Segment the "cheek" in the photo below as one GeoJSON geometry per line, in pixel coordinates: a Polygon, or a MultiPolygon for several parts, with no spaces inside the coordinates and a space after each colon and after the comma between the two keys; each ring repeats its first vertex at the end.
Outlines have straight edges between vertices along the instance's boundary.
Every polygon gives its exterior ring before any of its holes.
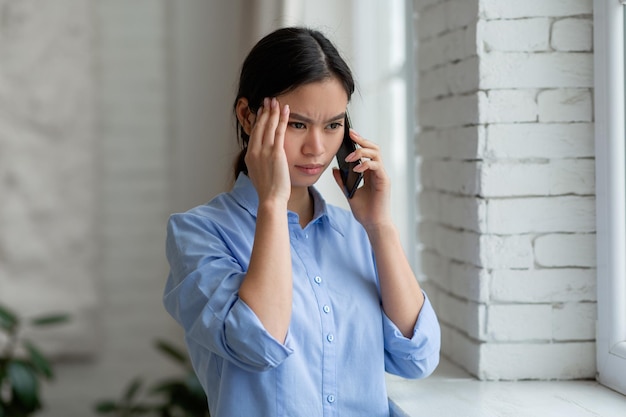
{"type": "Polygon", "coordinates": [[[287,135],[286,134],[283,148],[284,148],[286,156],[288,160],[289,161],[293,160],[298,151],[297,141],[292,138],[290,139],[289,135],[287,135]]]}
{"type": "Polygon", "coordinates": [[[343,141],[343,133],[342,133],[340,134],[339,134],[335,137],[333,137],[332,143],[332,147],[331,145],[330,149],[332,151],[333,155],[337,153],[343,141]]]}

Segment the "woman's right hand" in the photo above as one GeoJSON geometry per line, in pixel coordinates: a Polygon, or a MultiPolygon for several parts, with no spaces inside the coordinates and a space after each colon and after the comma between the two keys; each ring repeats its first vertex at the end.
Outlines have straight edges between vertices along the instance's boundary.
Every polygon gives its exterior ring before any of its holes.
{"type": "Polygon", "coordinates": [[[291,193],[291,183],[286,154],[284,150],[285,133],[289,118],[289,108],[286,104],[282,109],[276,98],[266,98],[257,113],[255,122],[252,128],[245,158],[245,162],[248,169],[248,175],[255,187],[259,198],[259,202],[272,201],[287,204],[291,193]]]}

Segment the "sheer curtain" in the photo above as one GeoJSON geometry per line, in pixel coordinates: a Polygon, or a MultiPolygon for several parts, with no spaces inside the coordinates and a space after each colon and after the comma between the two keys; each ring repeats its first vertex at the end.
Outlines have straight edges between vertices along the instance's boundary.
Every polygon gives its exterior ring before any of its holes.
{"type": "MultiPolygon", "coordinates": [[[[407,40],[412,38],[407,27],[411,13],[410,1],[398,0],[383,1],[375,0],[345,1],[319,0],[315,2],[300,0],[285,0],[282,5],[283,16],[282,25],[305,25],[322,31],[336,44],[354,72],[357,83],[357,90],[349,107],[354,128],[365,137],[377,143],[381,148],[386,168],[392,180],[392,205],[396,222],[399,228],[405,250],[411,262],[415,265],[415,166],[413,145],[412,74],[411,44],[407,40]]],[[[326,172],[318,185],[328,200],[335,204],[348,207],[330,172],[326,172]]]]}

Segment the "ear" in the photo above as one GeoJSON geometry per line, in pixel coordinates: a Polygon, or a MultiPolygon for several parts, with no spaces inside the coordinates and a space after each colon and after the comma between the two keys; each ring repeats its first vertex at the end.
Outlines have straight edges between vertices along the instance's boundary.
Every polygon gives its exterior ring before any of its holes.
{"type": "Polygon", "coordinates": [[[249,107],[249,103],[247,99],[243,97],[238,99],[236,106],[236,115],[238,120],[244,131],[249,136],[253,125],[256,120],[256,114],[251,111],[249,107]]]}

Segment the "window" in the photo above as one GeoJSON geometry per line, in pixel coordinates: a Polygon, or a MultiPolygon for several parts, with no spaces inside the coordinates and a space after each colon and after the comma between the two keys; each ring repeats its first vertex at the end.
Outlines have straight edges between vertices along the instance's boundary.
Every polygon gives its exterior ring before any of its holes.
{"type": "Polygon", "coordinates": [[[597,230],[598,292],[597,368],[599,382],[622,393],[626,393],[626,197],[625,110],[625,82],[624,59],[625,55],[624,26],[626,22],[625,0],[596,0],[594,12],[595,41],[596,159],[597,230]]]}
{"type": "MultiPolygon", "coordinates": [[[[405,251],[410,262],[415,266],[415,179],[413,137],[414,130],[411,101],[413,86],[411,77],[413,73],[411,51],[413,39],[409,24],[412,14],[411,1],[393,0],[385,2],[374,0],[364,0],[357,2],[338,2],[331,0],[321,0],[314,2],[293,0],[285,2],[285,24],[303,24],[323,31],[334,41],[354,72],[358,89],[353,96],[349,107],[354,128],[365,137],[377,143],[381,148],[386,170],[392,181],[392,208],[405,251]]],[[[318,185],[329,202],[348,207],[329,170],[321,179],[318,185]]]]}

